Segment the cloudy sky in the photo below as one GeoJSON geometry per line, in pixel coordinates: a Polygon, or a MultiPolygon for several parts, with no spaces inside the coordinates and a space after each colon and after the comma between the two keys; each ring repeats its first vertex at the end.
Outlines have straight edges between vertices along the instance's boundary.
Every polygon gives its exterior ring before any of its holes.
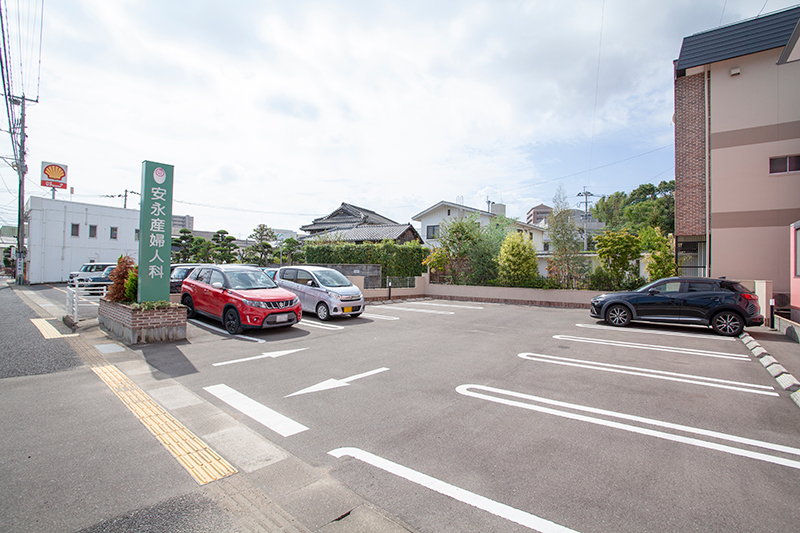
{"type": "MultiPolygon", "coordinates": [[[[507,215],[522,219],[535,204],[550,204],[560,183],[577,204],[583,187],[598,196],[674,178],[672,65],[684,36],[794,5],[799,0],[670,0],[393,1],[137,0],[61,0],[44,2],[40,67],[36,17],[42,1],[31,0],[18,16],[11,5],[7,16],[12,47],[14,92],[39,101],[27,107],[29,173],[25,195],[50,197],[50,190],[38,186],[42,160],[69,165],[68,183],[76,192],[59,191],[56,198],[122,207],[122,198],[103,198],[140,188],[143,159],[175,165],[174,214],[192,214],[197,229],[247,236],[257,224],[294,230],[346,202],[368,208],[401,223],[443,199],[485,209],[487,200],[507,204],[507,215]]],[[[17,177],[6,164],[0,170],[0,224],[16,225],[17,177]]],[[[8,134],[0,134],[0,155],[12,154],[8,134]]],[[[138,196],[128,196],[128,207],[138,207],[138,196]]]]}

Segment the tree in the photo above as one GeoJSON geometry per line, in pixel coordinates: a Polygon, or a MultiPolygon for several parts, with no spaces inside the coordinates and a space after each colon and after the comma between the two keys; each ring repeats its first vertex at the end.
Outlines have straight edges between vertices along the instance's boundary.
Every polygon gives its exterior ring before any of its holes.
{"type": "Polygon", "coordinates": [[[288,265],[292,265],[296,257],[297,256],[302,255],[303,244],[297,240],[293,238],[289,238],[284,240],[282,244],[282,259],[288,261],[288,265]]]}
{"type": "Polygon", "coordinates": [[[531,240],[526,238],[522,233],[513,232],[507,234],[501,246],[497,261],[498,267],[499,281],[506,286],[520,286],[538,276],[538,266],[536,252],[531,240]]]}
{"type": "Polygon", "coordinates": [[[195,237],[192,242],[190,247],[192,260],[196,262],[205,263],[211,262],[213,258],[213,253],[214,243],[201,237],[195,237]]]}
{"type": "Polygon", "coordinates": [[[235,251],[238,247],[234,242],[236,237],[230,236],[226,230],[218,230],[212,237],[213,247],[211,251],[213,259],[217,263],[232,263],[236,261],[235,251]]]}
{"type": "Polygon", "coordinates": [[[627,288],[631,281],[635,286],[639,284],[639,276],[634,261],[641,256],[641,244],[638,238],[624,230],[617,232],[607,231],[600,235],[596,236],[598,255],[603,262],[603,266],[608,272],[613,289],[627,288]]]}
{"type": "Polygon", "coordinates": [[[172,256],[175,263],[183,263],[190,262],[192,255],[192,243],[195,238],[192,234],[192,231],[187,228],[181,228],[179,237],[172,238],[172,247],[178,249],[172,252],[172,256]]]}
{"type": "Polygon", "coordinates": [[[678,276],[678,265],[675,259],[674,240],[673,235],[663,235],[660,229],[651,227],[642,232],[639,238],[643,249],[650,252],[650,254],[645,267],[650,280],[656,280],[667,277],[678,276]]]}
{"type": "Polygon", "coordinates": [[[266,266],[272,249],[272,246],[269,241],[274,241],[276,238],[275,232],[265,224],[259,224],[249,236],[250,239],[254,239],[256,242],[247,248],[247,254],[245,254],[248,258],[252,256],[256,260],[252,261],[261,266],[266,266]]]}
{"type": "Polygon", "coordinates": [[[571,208],[562,185],[560,185],[553,199],[554,207],[548,218],[548,232],[552,248],[552,253],[548,260],[547,270],[550,277],[554,278],[562,288],[576,289],[585,276],[589,267],[588,262],[580,253],[582,242],[579,231],[572,217],[571,208]]]}
{"type": "Polygon", "coordinates": [[[498,264],[497,260],[502,246],[509,232],[513,230],[514,220],[503,216],[497,216],[491,220],[487,226],[479,226],[476,240],[468,252],[469,270],[466,282],[471,285],[487,285],[498,278],[498,264]]]}
{"type": "Polygon", "coordinates": [[[592,210],[593,216],[607,225],[607,229],[614,232],[624,228],[636,234],[649,226],[658,227],[668,234],[674,232],[674,216],[675,212],[674,201],[675,181],[661,181],[658,186],[648,183],[640,185],[628,195],[623,192],[616,192],[609,196],[598,200],[592,210]]]}
{"type": "Polygon", "coordinates": [[[450,273],[453,284],[462,284],[466,282],[470,271],[469,257],[480,237],[480,226],[477,215],[453,219],[443,222],[440,226],[439,242],[447,258],[447,269],[450,273]]]}

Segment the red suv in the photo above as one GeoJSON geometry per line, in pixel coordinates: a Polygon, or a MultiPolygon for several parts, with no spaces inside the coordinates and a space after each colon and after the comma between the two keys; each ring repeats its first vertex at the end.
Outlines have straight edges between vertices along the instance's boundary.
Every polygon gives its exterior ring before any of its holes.
{"type": "Polygon", "coordinates": [[[302,317],[301,304],[294,294],[277,286],[261,269],[251,266],[231,264],[224,265],[204,265],[196,267],[183,282],[181,292],[181,303],[186,306],[189,319],[199,314],[221,321],[228,332],[232,335],[239,333],[245,328],[263,328],[291,326],[299,322],[302,317]]]}

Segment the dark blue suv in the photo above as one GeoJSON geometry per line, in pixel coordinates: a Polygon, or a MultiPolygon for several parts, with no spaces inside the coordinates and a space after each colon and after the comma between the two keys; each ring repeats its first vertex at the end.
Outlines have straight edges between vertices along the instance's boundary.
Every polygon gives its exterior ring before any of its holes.
{"type": "Polygon", "coordinates": [[[635,291],[604,294],[591,299],[591,316],[604,320],[612,326],[626,326],[633,320],[682,324],[696,324],[710,326],[718,334],[728,336],[738,336],[745,326],[763,326],[764,318],[760,312],[757,296],[738,282],[724,279],[676,277],[655,281],[635,291]]]}

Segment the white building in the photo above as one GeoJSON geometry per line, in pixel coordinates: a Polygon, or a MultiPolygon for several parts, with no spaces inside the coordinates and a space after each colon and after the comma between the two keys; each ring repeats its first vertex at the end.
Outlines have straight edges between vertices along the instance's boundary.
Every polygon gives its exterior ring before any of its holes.
{"type": "Polygon", "coordinates": [[[69,272],[77,270],[82,264],[89,262],[116,262],[120,255],[128,255],[138,261],[139,229],[139,211],[36,197],[30,197],[26,205],[27,234],[26,279],[28,283],[43,283],[67,281],[69,272]]]}
{"type": "MultiPolygon", "coordinates": [[[[411,218],[420,223],[420,233],[426,245],[434,247],[439,246],[439,233],[441,224],[447,221],[477,214],[477,219],[480,225],[488,225],[490,221],[498,216],[505,216],[505,204],[492,203],[491,207],[492,211],[485,211],[446,201],[442,201],[411,218]]],[[[537,251],[543,251],[544,229],[536,225],[515,221],[514,226],[515,230],[531,239],[537,251]]]]}

